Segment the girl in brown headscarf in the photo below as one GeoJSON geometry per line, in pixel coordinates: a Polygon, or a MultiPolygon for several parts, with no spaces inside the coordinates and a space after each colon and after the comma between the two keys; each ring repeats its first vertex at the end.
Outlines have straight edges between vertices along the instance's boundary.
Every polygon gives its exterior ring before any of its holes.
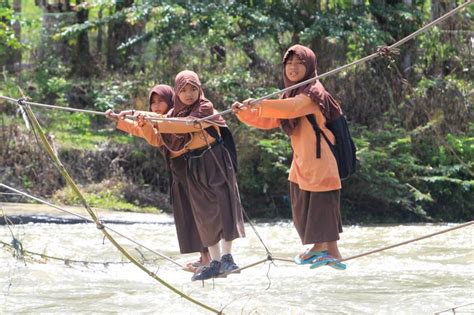
{"type": "MultiPolygon", "coordinates": [[[[186,179],[188,183],[189,194],[193,212],[201,239],[204,245],[208,247],[212,261],[193,276],[192,280],[206,280],[231,271],[238,268],[234,262],[231,253],[232,240],[245,236],[243,222],[242,209],[233,160],[222,139],[223,133],[227,128],[225,121],[220,115],[204,122],[201,126],[193,125],[194,132],[186,132],[182,129],[183,123],[172,128],[169,122],[158,122],[155,126],[160,133],[164,144],[174,158],[171,159],[172,163],[187,163],[186,179]],[[192,146],[193,142],[203,143],[199,146],[192,146]]],[[[181,121],[186,121],[209,116],[215,113],[212,102],[205,98],[198,75],[191,71],[182,71],[176,76],[175,86],[174,109],[167,115],[181,121]]]]}
{"type": "MultiPolygon", "coordinates": [[[[178,241],[181,253],[201,252],[201,256],[199,260],[199,264],[204,265],[210,263],[210,257],[207,249],[202,245],[191,209],[188,193],[187,184],[183,179],[185,177],[186,165],[171,165],[168,156],[167,150],[161,149],[166,161],[171,172],[170,181],[170,197],[173,207],[174,220],[177,232],[178,241]]],[[[106,111],[107,118],[117,121],[117,128],[129,133],[146,139],[150,139],[149,143],[155,146],[161,144],[153,140],[157,138],[154,132],[150,134],[146,134],[147,128],[141,128],[145,125],[143,121],[136,122],[129,119],[125,119],[126,115],[133,115],[138,114],[150,116],[151,112],[160,115],[166,114],[173,106],[174,91],[170,86],[161,84],[153,87],[149,94],[149,112],[131,110],[123,111],[118,115],[114,115],[110,109],[106,111]]],[[[185,270],[194,271],[199,267],[198,262],[186,264],[185,270]]]]}
{"type": "MultiPolygon", "coordinates": [[[[294,153],[289,176],[293,221],[303,245],[312,245],[305,252],[296,256],[294,261],[298,264],[311,264],[311,269],[327,264],[337,269],[345,269],[345,265],[337,260],[342,258],[337,245],[342,228],[340,212],[340,194],[341,184],[336,161],[328,144],[324,141],[320,142],[320,157],[316,157],[316,136],[312,125],[304,116],[313,115],[322,131],[329,137],[330,141],[334,144],[334,136],[325,125],[327,121],[331,121],[342,114],[340,107],[319,81],[315,81],[284,93],[281,100],[264,100],[254,106],[251,100],[246,100],[243,104],[236,102],[233,106],[239,119],[246,124],[262,129],[270,129],[280,127],[289,135],[294,153]]],[[[316,76],[316,57],[312,50],[304,46],[294,45],[288,49],[283,58],[283,76],[285,88],[307,80],[316,76]]]]}
{"type": "Polygon", "coordinates": [[[223,139],[230,135],[225,121],[220,115],[195,125],[194,120],[210,116],[216,112],[211,102],[205,98],[200,81],[196,73],[189,71],[182,71],[176,76],[175,85],[174,108],[168,113],[166,121],[160,120],[144,124],[141,131],[148,141],[158,146],[164,146],[170,158],[171,169],[177,168],[186,170],[180,179],[187,184],[189,198],[193,214],[182,219],[194,220],[203,246],[208,247],[212,261],[193,275],[192,280],[204,280],[220,276],[238,268],[231,255],[232,241],[237,238],[245,236],[244,230],[242,209],[235,171],[235,148],[223,139]]]}

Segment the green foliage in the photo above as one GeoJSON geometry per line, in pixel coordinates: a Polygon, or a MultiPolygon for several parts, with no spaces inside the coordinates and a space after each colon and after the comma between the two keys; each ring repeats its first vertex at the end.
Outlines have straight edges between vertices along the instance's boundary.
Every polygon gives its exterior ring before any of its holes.
{"type": "Polygon", "coordinates": [[[257,145],[262,150],[263,154],[262,158],[268,165],[263,164],[261,167],[264,170],[267,166],[277,173],[281,173],[288,174],[288,162],[292,152],[291,147],[287,138],[284,134],[280,133],[274,133],[270,139],[264,139],[259,141],[257,145]]]}
{"type": "Polygon", "coordinates": [[[401,5],[380,7],[372,5],[370,6],[359,6],[355,8],[348,7],[337,12],[329,11],[322,11],[314,13],[314,22],[301,32],[301,38],[303,42],[312,42],[323,38],[332,43],[345,43],[347,48],[347,61],[354,61],[374,52],[378,46],[392,44],[395,40],[414,32],[420,26],[422,13],[418,10],[401,5]],[[377,20],[384,20],[383,24],[377,23],[377,20]],[[367,18],[372,14],[376,19],[367,18]]]}
{"type": "Polygon", "coordinates": [[[249,127],[245,127],[247,135],[245,143],[239,144],[239,186],[241,190],[244,207],[248,209],[253,209],[252,213],[269,218],[276,216],[280,216],[289,217],[291,213],[289,207],[288,186],[287,181],[292,152],[288,137],[280,132],[268,134],[257,131],[247,131],[249,127]]]}
{"type": "MultiPolygon", "coordinates": [[[[74,39],[81,33],[93,30],[100,26],[105,25],[110,22],[115,21],[122,20],[126,18],[128,14],[133,14],[140,11],[136,7],[132,7],[116,12],[109,16],[103,17],[105,18],[92,21],[90,20],[85,23],[79,24],[75,24],[61,27],[60,31],[51,37],[55,40],[70,39],[74,39]]],[[[105,8],[110,8],[114,7],[112,3],[106,4],[95,3],[97,4],[86,5],[82,6],[81,9],[88,10],[95,8],[102,5],[105,8]]],[[[145,8],[150,6],[145,4],[141,9],[145,8]]]]}
{"type": "Polygon", "coordinates": [[[61,62],[59,58],[52,56],[50,56],[38,64],[37,72],[35,71],[34,89],[36,90],[36,94],[30,94],[29,97],[36,98],[38,94],[41,100],[58,104],[59,105],[66,105],[66,93],[72,85],[66,78],[70,70],[67,65],[61,62]]]}
{"type": "MultiPolygon", "coordinates": [[[[401,219],[401,215],[394,215],[398,211],[408,210],[417,215],[427,217],[422,207],[415,202],[419,197],[418,190],[411,185],[405,176],[418,169],[417,161],[409,153],[410,142],[402,130],[390,130],[386,129],[375,134],[367,130],[362,130],[360,135],[364,141],[356,141],[358,149],[359,168],[356,174],[348,181],[343,190],[346,200],[358,200],[360,208],[367,209],[373,218],[378,216],[380,221],[388,210],[393,214],[389,217],[401,219]]],[[[356,211],[356,207],[349,204],[348,210],[356,211]]],[[[350,218],[354,213],[346,213],[350,218]]],[[[408,215],[412,218],[417,216],[408,215]]]]}
{"type": "Polygon", "coordinates": [[[5,71],[1,73],[1,78],[0,91],[1,95],[9,95],[13,97],[17,96],[19,92],[18,87],[18,80],[19,79],[14,76],[9,74],[9,73],[5,71]]]}
{"type": "Polygon", "coordinates": [[[19,40],[16,37],[12,25],[16,19],[13,15],[14,12],[9,7],[2,3],[0,3],[0,63],[1,65],[5,64],[6,59],[13,54],[19,53],[19,50],[23,47],[19,40]]]}
{"type": "Polygon", "coordinates": [[[135,85],[133,82],[125,80],[126,81],[112,81],[102,85],[100,89],[96,89],[95,101],[94,108],[97,110],[104,111],[108,109],[114,109],[124,104],[129,104],[132,97],[131,93],[134,91],[135,85]]]}
{"type": "MultiPolygon", "coordinates": [[[[386,126],[390,128],[380,132],[374,133],[365,129],[358,130],[357,144],[360,167],[355,176],[349,180],[343,190],[345,207],[343,209],[360,212],[361,207],[367,218],[373,220],[378,216],[378,220],[398,221],[403,220],[453,220],[457,217],[467,221],[472,214],[474,201],[473,195],[474,189],[472,177],[473,162],[473,153],[472,138],[454,138],[447,134],[448,141],[454,141],[457,145],[452,147],[453,152],[447,152],[444,147],[437,147],[427,144],[420,148],[416,146],[423,145],[423,141],[412,141],[413,137],[403,129],[386,126]],[[414,150],[431,151],[427,159],[421,159],[412,154],[414,150]],[[459,160],[453,160],[456,154],[459,160]],[[466,165],[463,160],[469,162],[466,165]]],[[[346,211],[345,215],[350,218],[357,215],[346,211]]]]}
{"type": "MultiPolygon", "coordinates": [[[[22,39],[29,44],[22,55],[31,56],[34,67],[14,76],[4,74],[0,91],[8,95],[19,96],[18,86],[35,101],[97,110],[135,108],[145,109],[148,89],[156,83],[172,84],[176,73],[184,69],[194,69],[200,76],[206,95],[220,110],[228,108],[235,101],[267,94],[281,87],[281,58],[286,48],[297,42],[314,48],[318,58],[318,68],[329,70],[375,52],[378,46],[391,44],[429,22],[431,2],[415,2],[412,7],[387,2],[381,6],[370,0],[357,7],[347,0],[323,1],[171,1],[167,0],[137,1],[130,7],[121,8],[121,1],[102,0],[82,3],[75,10],[89,10],[89,20],[82,24],[60,24],[54,40],[67,40],[71,47],[77,44],[79,34],[88,34],[91,52],[97,60],[98,75],[86,82],[71,76],[71,65],[63,63],[55,51],[46,51],[46,57],[36,61],[34,52],[45,38],[40,37],[41,11],[30,2],[24,9],[35,14],[22,21],[26,34],[22,39]],[[127,57],[123,67],[135,71],[108,70],[105,56],[108,27],[121,23],[143,27],[141,32],[132,34],[114,47],[127,57]],[[98,29],[102,28],[102,47],[98,47],[98,29]],[[85,101],[77,102],[80,91],[85,101]],[[129,48],[143,48],[133,54],[129,48]]],[[[429,220],[470,220],[473,213],[473,154],[472,93],[472,55],[470,39],[466,33],[452,33],[443,25],[432,29],[401,47],[400,56],[392,56],[390,61],[380,59],[324,80],[325,87],[341,101],[358,147],[359,171],[343,184],[342,199],[343,216],[346,222],[399,222],[429,220]]],[[[279,131],[264,132],[243,126],[227,115],[227,121],[236,136],[240,163],[239,180],[243,203],[253,216],[290,217],[287,177],[292,155],[288,138],[279,131]]],[[[137,185],[163,186],[164,173],[155,149],[117,132],[100,117],[41,110],[40,119],[63,153],[74,148],[93,151],[109,142],[125,143],[132,152],[121,158],[125,163],[121,165],[128,180],[137,185]]],[[[0,8],[0,60],[4,51],[18,49],[11,28],[14,17],[10,9],[0,8]]],[[[90,192],[89,200],[98,205],[110,200],[118,204],[123,199],[123,190],[110,188],[103,193],[90,192]]],[[[472,8],[459,14],[455,20],[460,29],[468,29],[472,23],[472,8]]],[[[18,179],[33,189],[37,181],[27,172],[18,179]]],[[[17,107],[10,106],[7,111],[12,114],[17,107]]]]}

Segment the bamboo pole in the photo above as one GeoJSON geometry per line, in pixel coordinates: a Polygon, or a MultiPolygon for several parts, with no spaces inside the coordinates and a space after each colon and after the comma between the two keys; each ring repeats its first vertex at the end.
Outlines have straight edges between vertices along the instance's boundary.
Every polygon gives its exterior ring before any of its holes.
{"type": "Polygon", "coordinates": [[[179,295],[185,299],[211,312],[218,314],[222,314],[222,312],[195,299],[184,293],[162,279],[142,264],[119,244],[107,231],[103,226],[98,217],[90,207],[77,186],[59,159],[54,152],[33,112],[29,106],[24,106],[25,110],[34,130],[37,132],[46,151],[58,168],[61,174],[76,194],[92,219],[96,223],[97,227],[112,244],[128,259],[139,268],[161,284],[173,292],[179,295]]]}

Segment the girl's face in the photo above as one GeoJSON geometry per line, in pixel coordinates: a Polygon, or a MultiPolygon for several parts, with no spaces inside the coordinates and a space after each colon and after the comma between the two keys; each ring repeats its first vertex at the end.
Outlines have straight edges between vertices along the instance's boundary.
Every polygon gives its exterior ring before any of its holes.
{"type": "Polygon", "coordinates": [[[181,102],[188,106],[193,104],[198,100],[199,96],[199,88],[195,86],[190,84],[186,84],[182,90],[178,93],[178,96],[181,102]]]}
{"type": "Polygon", "coordinates": [[[306,72],[306,67],[303,62],[303,61],[300,60],[296,54],[292,54],[286,61],[285,66],[285,73],[288,79],[293,82],[297,82],[301,81],[304,77],[306,72]]]}
{"type": "Polygon", "coordinates": [[[151,99],[151,111],[158,114],[166,114],[168,110],[168,104],[164,101],[155,93],[153,93],[151,99]]]}

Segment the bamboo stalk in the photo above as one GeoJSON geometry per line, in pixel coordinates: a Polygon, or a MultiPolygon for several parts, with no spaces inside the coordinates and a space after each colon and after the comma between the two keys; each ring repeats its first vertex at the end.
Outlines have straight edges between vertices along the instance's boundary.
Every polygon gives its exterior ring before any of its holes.
{"type": "Polygon", "coordinates": [[[111,243],[128,259],[139,268],[149,275],[151,277],[170,290],[191,302],[207,310],[220,315],[222,312],[197,300],[182,292],[156,275],[156,274],[147,268],[130,254],[112,237],[102,225],[98,217],[90,207],[77,186],[59,159],[54,152],[33,112],[29,106],[24,106],[25,109],[35,131],[37,132],[46,151],[58,168],[61,174],[79,198],[87,211],[96,224],[98,228],[111,243]]]}

